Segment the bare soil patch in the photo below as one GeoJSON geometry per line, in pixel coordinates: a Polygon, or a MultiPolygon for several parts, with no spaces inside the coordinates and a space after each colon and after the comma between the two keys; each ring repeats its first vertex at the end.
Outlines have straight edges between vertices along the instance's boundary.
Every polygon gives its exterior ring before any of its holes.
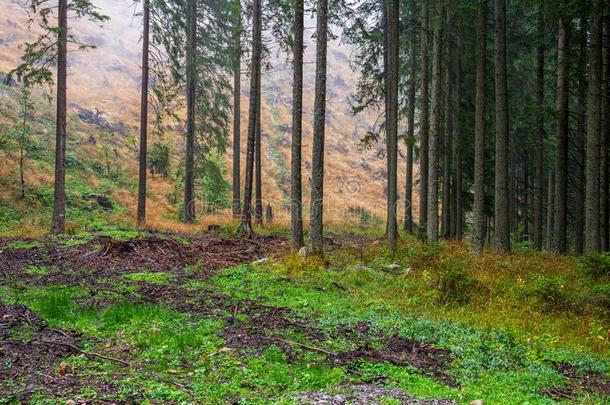
{"type": "Polygon", "coordinates": [[[359,360],[363,360],[378,363],[388,363],[400,366],[409,366],[417,368],[430,377],[450,386],[458,386],[457,382],[446,374],[446,370],[453,358],[450,351],[443,349],[435,348],[430,342],[423,342],[396,336],[379,338],[382,348],[375,348],[367,343],[352,351],[339,353],[331,359],[334,363],[341,364],[348,364],[359,360]]]}
{"type": "Polygon", "coordinates": [[[558,363],[554,368],[567,379],[568,383],[565,387],[553,387],[542,392],[547,396],[557,400],[574,399],[577,395],[578,391],[582,391],[602,397],[610,397],[610,378],[604,376],[599,374],[591,373],[581,373],[576,366],[566,363],[558,363]]]}
{"type": "Polygon", "coordinates": [[[65,358],[80,353],[78,339],[67,331],[50,328],[33,312],[21,305],[8,305],[0,302],[0,370],[0,398],[13,400],[17,402],[25,400],[35,393],[40,393],[55,397],[76,397],[83,388],[94,389],[100,398],[118,398],[118,388],[110,382],[105,382],[92,376],[79,375],[78,370],[72,370],[60,361],[65,358]]]}
{"type": "Polygon", "coordinates": [[[105,287],[104,281],[126,274],[138,272],[161,272],[172,273],[179,277],[186,277],[184,269],[188,266],[195,266],[194,271],[190,276],[199,279],[208,279],[216,270],[250,262],[264,256],[277,253],[284,248],[284,242],[280,237],[264,236],[251,239],[239,238],[222,238],[209,234],[191,238],[188,243],[154,234],[145,237],[122,241],[118,241],[108,237],[97,237],[87,243],[71,248],[63,248],[54,245],[28,249],[8,249],[0,252],[0,278],[26,283],[30,285],[85,285],[90,289],[96,286],[105,287]],[[24,271],[28,266],[37,266],[48,270],[47,274],[29,274],[24,271]]]}

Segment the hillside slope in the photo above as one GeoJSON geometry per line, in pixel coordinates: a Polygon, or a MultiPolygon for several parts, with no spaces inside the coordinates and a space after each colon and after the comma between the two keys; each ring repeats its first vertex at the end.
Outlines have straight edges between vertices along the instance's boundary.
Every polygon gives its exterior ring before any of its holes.
{"type": "MultiPolygon", "coordinates": [[[[112,19],[102,27],[77,22],[75,31],[79,37],[98,47],[86,52],[72,52],[69,56],[69,81],[68,94],[72,121],[77,123],[69,135],[76,144],[87,146],[74,148],[72,152],[83,160],[102,154],[109,144],[130,183],[135,182],[137,159],[137,120],[139,108],[139,21],[129,3],[104,0],[97,3],[112,19]]],[[[378,145],[379,150],[361,151],[358,146],[360,138],[375,125],[377,114],[351,115],[349,98],[353,91],[356,77],[349,65],[350,49],[334,41],[329,45],[326,168],[327,219],[342,218],[350,213],[360,217],[383,217],[385,210],[385,161],[381,152],[385,145],[378,145]],[[360,208],[367,211],[361,215],[360,208]]],[[[291,98],[291,68],[284,55],[275,55],[270,62],[271,68],[263,73],[262,135],[264,156],[263,165],[263,187],[265,202],[275,206],[276,217],[287,218],[278,214],[288,200],[290,156],[291,98]]],[[[21,53],[20,44],[32,36],[26,24],[26,13],[15,0],[0,0],[4,11],[0,23],[0,72],[7,72],[17,64],[21,53]]],[[[314,82],[314,45],[308,30],[304,78],[304,197],[308,200],[314,82]]],[[[171,218],[176,208],[165,197],[174,186],[173,181],[156,178],[151,183],[151,214],[155,220],[171,218]]],[[[248,80],[244,76],[242,86],[242,169],[245,165],[245,141],[247,124],[248,80]]],[[[135,205],[134,187],[122,189],[118,200],[131,211],[135,205]]],[[[182,149],[182,133],[170,134],[177,155],[182,149]]],[[[52,121],[52,105],[40,104],[38,112],[52,121]]],[[[227,157],[227,175],[230,170],[230,151],[227,157]]],[[[405,171],[399,167],[400,176],[405,171]]]]}

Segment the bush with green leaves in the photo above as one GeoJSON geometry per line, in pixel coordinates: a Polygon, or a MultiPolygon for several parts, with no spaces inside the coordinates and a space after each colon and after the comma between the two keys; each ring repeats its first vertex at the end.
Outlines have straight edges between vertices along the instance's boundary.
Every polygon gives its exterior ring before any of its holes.
{"type": "Polygon", "coordinates": [[[438,299],[443,304],[464,304],[468,302],[472,293],[476,291],[479,286],[478,282],[468,274],[466,270],[468,266],[467,261],[456,257],[449,257],[442,260],[437,281],[437,289],[439,293],[438,299]]]}
{"type": "Polygon", "coordinates": [[[591,253],[583,256],[578,259],[578,268],[583,272],[589,275],[596,277],[610,277],[610,253],[607,252],[603,253],[591,253]]]}
{"type": "Polygon", "coordinates": [[[549,310],[569,309],[575,301],[575,299],[566,287],[566,280],[562,277],[547,275],[538,275],[526,288],[525,295],[538,301],[538,304],[542,307],[549,310]]]}

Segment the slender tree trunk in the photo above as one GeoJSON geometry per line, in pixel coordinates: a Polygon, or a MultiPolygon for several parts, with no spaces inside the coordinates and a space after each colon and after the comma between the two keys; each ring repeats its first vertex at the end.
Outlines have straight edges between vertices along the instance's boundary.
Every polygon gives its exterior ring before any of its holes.
{"type": "Polygon", "coordinates": [[[54,194],[54,204],[52,233],[57,234],[64,233],[65,229],[65,161],[66,139],[66,109],[67,99],[66,95],[67,85],[67,32],[68,28],[67,23],[67,0],[59,0],[58,11],[58,29],[57,50],[58,54],[57,65],[57,100],[56,123],[55,167],[54,194]]]}
{"type": "MultiPolygon", "coordinates": [[[[410,71],[408,97],[408,117],[406,167],[405,207],[404,229],[408,232],[413,233],[413,162],[414,150],[413,146],[414,138],[415,114],[415,103],[417,79],[417,60],[416,56],[417,46],[417,31],[414,27],[411,32],[411,40],[409,54],[410,71]]],[[[412,0],[410,14],[414,22],[417,17],[417,4],[412,0]]]]}
{"type": "Polygon", "coordinates": [[[187,0],[186,4],[187,10],[187,27],[186,72],[186,92],[187,114],[186,148],[185,165],[184,207],[184,221],[188,223],[193,223],[196,217],[195,208],[194,183],[194,159],[195,137],[195,110],[196,88],[196,68],[195,64],[196,52],[196,25],[197,27],[196,13],[197,7],[196,0],[187,0]]]}
{"type": "Polygon", "coordinates": [[[263,205],[262,201],[263,197],[262,190],[262,175],[261,134],[261,107],[262,79],[259,79],[259,87],[257,95],[256,127],[255,136],[255,223],[261,227],[263,223],[263,205]]]}
{"type": "Polygon", "coordinates": [[[388,110],[386,111],[387,123],[387,150],[388,166],[389,170],[388,175],[388,187],[389,203],[387,208],[388,226],[388,231],[387,236],[389,249],[392,254],[396,252],[397,234],[397,211],[396,207],[397,197],[397,171],[398,149],[397,141],[398,135],[398,101],[399,37],[399,0],[387,0],[388,32],[388,73],[387,78],[388,86],[387,104],[388,110]]]}
{"type": "Polygon", "coordinates": [[[443,23],[442,19],[443,13],[443,0],[436,0],[434,10],[433,49],[431,103],[432,109],[428,147],[429,159],[428,186],[428,205],[427,228],[427,237],[429,241],[438,241],[438,188],[439,154],[439,141],[441,125],[441,66],[443,23]]]}
{"type": "Polygon", "coordinates": [[[555,175],[554,171],[550,171],[548,178],[548,185],[547,192],[548,190],[547,205],[547,228],[546,249],[551,250],[552,248],[554,224],[555,213],[555,209],[554,205],[556,200],[555,199],[555,175]]]}
{"type": "Polygon", "coordinates": [[[508,140],[509,136],[508,123],[507,65],[506,58],[506,0],[495,0],[495,83],[496,91],[495,95],[496,101],[496,146],[495,169],[495,248],[501,252],[510,252],[510,228],[509,183],[508,140]]]}
{"type": "Polygon", "coordinates": [[[150,15],[150,0],[144,0],[143,5],[142,62],[141,106],[140,117],[140,131],[139,174],[138,200],[137,211],[137,225],[141,226],[145,224],[146,210],[147,168],[147,137],[148,115],[148,94],[149,72],[149,37],[150,15]]]}
{"type": "Polygon", "coordinates": [[[577,146],[576,156],[577,162],[577,172],[575,202],[575,253],[580,256],[584,250],[585,209],[585,170],[586,120],[587,75],[586,71],[587,67],[587,46],[588,22],[585,18],[581,24],[580,35],[580,45],[578,63],[578,95],[576,140],[577,146]]]}
{"type": "Polygon", "coordinates": [[[328,4],[327,0],[319,0],[317,4],[316,52],[316,75],[314,105],[313,142],[312,157],[312,179],[310,225],[310,239],[312,251],[316,254],[323,254],[323,204],[324,156],[325,118],[326,102],[326,82],[328,22],[327,23],[328,4]]]}
{"type": "Polygon", "coordinates": [[[252,216],[252,197],[254,173],[254,164],[255,142],[257,121],[258,101],[258,94],[260,87],[260,80],[262,37],[261,6],[261,0],[253,0],[252,7],[252,13],[253,17],[252,26],[252,61],[249,104],[249,112],[247,145],[246,170],[241,224],[238,230],[244,233],[249,237],[253,236],[251,216],[252,216]]]}
{"type": "Polygon", "coordinates": [[[241,134],[241,4],[239,4],[236,13],[234,27],[234,48],[233,85],[233,174],[233,184],[232,188],[233,194],[232,210],[234,219],[238,219],[241,214],[241,134]]]}
{"type": "Polygon", "coordinates": [[[555,198],[554,244],[553,249],[557,252],[562,253],[566,252],[567,246],[567,205],[568,175],[568,142],[569,120],[569,38],[570,22],[564,17],[560,17],[559,21],[558,38],[558,59],[557,82],[557,101],[556,99],[557,117],[556,134],[557,140],[555,170],[555,179],[556,183],[555,198]]]}
{"type": "Polygon", "coordinates": [[[420,135],[420,181],[419,204],[419,223],[420,233],[424,234],[427,228],[428,202],[428,184],[429,162],[428,150],[429,136],[429,48],[428,43],[429,21],[429,13],[428,0],[422,2],[421,33],[420,32],[421,52],[421,87],[420,102],[421,106],[420,135]]]}
{"type": "Polygon", "coordinates": [[[600,207],[601,213],[600,220],[600,242],[602,251],[606,251],[610,250],[610,234],[609,221],[610,217],[609,184],[609,172],[610,166],[608,149],[609,145],[608,106],[608,73],[610,38],[608,25],[610,21],[607,15],[604,19],[604,35],[602,55],[602,74],[601,101],[600,144],[600,207]]]}
{"type": "Polygon", "coordinates": [[[19,159],[19,163],[20,185],[20,193],[21,199],[25,199],[25,189],[24,168],[24,153],[23,140],[20,140],[20,145],[19,150],[20,154],[19,159]]]}
{"type": "Polygon", "coordinates": [[[294,9],[294,21],[293,32],[294,36],[293,51],[293,100],[292,123],[291,169],[291,244],[294,249],[299,249],[304,245],[303,234],[302,211],[302,180],[301,171],[302,167],[301,156],[302,131],[303,67],[304,0],[295,0],[294,9]]]}
{"type": "Polygon", "coordinates": [[[444,82],[444,98],[443,105],[444,109],[443,113],[444,123],[442,145],[443,168],[442,187],[442,210],[441,233],[442,237],[447,238],[451,238],[451,202],[452,198],[451,193],[451,154],[452,144],[451,140],[452,132],[452,105],[451,107],[452,93],[451,68],[452,62],[452,44],[447,33],[451,23],[449,13],[445,12],[446,29],[444,33],[446,44],[444,47],[444,64],[443,68],[444,82]]]}
{"type": "Polygon", "coordinates": [[[536,94],[537,106],[536,117],[535,148],[536,152],[535,163],[535,177],[534,182],[535,186],[533,208],[533,225],[534,247],[538,250],[542,250],[543,236],[543,211],[544,189],[544,147],[545,143],[544,116],[544,73],[545,57],[544,38],[545,34],[544,21],[542,6],[540,6],[538,13],[538,18],[537,29],[538,33],[537,62],[537,87],[536,94]]]}
{"type": "Polygon", "coordinates": [[[458,54],[457,61],[454,90],[453,129],[453,162],[455,166],[455,180],[453,190],[455,204],[454,225],[453,235],[457,240],[461,240],[463,235],[463,194],[462,151],[462,139],[460,123],[462,118],[461,113],[461,93],[462,67],[461,58],[458,54]]]}
{"type": "Polygon", "coordinates": [[[591,252],[600,251],[601,247],[600,238],[600,197],[599,193],[600,187],[600,148],[601,100],[602,28],[602,0],[593,0],[591,12],[592,19],[589,61],[590,68],[589,89],[589,108],[586,145],[586,211],[585,252],[591,252]]]}
{"type": "Polygon", "coordinates": [[[474,252],[482,252],[485,242],[486,226],[485,203],[485,146],[486,124],[486,47],[487,25],[487,0],[479,0],[477,31],[476,68],[475,133],[474,156],[475,161],[474,174],[474,196],[473,219],[474,224],[472,243],[472,248],[474,252]]]}
{"type": "Polygon", "coordinates": [[[523,199],[521,207],[521,215],[523,219],[523,236],[527,241],[531,240],[530,235],[530,206],[529,208],[530,203],[529,198],[530,194],[529,190],[530,186],[530,157],[529,150],[525,148],[523,159],[523,199]]]}

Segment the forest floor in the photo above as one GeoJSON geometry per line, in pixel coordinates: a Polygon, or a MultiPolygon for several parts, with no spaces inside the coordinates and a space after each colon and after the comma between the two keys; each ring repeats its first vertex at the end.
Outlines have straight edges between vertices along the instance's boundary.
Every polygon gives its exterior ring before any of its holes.
{"type": "Polygon", "coordinates": [[[591,267],[599,271],[603,259],[584,261],[533,252],[502,256],[491,253],[474,256],[458,243],[426,244],[403,238],[397,256],[391,258],[380,241],[367,235],[333,234],[326,239],[326,259],[306,258],[290,253],[284,236],[264,235],[248,240],[222,233],[187,235],[116,231],[96,234],[84,233],[57,239],[0,239],[0,403],[162,403],[451,404],[482,400],[486,403],[610,402],[610,322],[606,275],[590,274],[591,267]]]}

